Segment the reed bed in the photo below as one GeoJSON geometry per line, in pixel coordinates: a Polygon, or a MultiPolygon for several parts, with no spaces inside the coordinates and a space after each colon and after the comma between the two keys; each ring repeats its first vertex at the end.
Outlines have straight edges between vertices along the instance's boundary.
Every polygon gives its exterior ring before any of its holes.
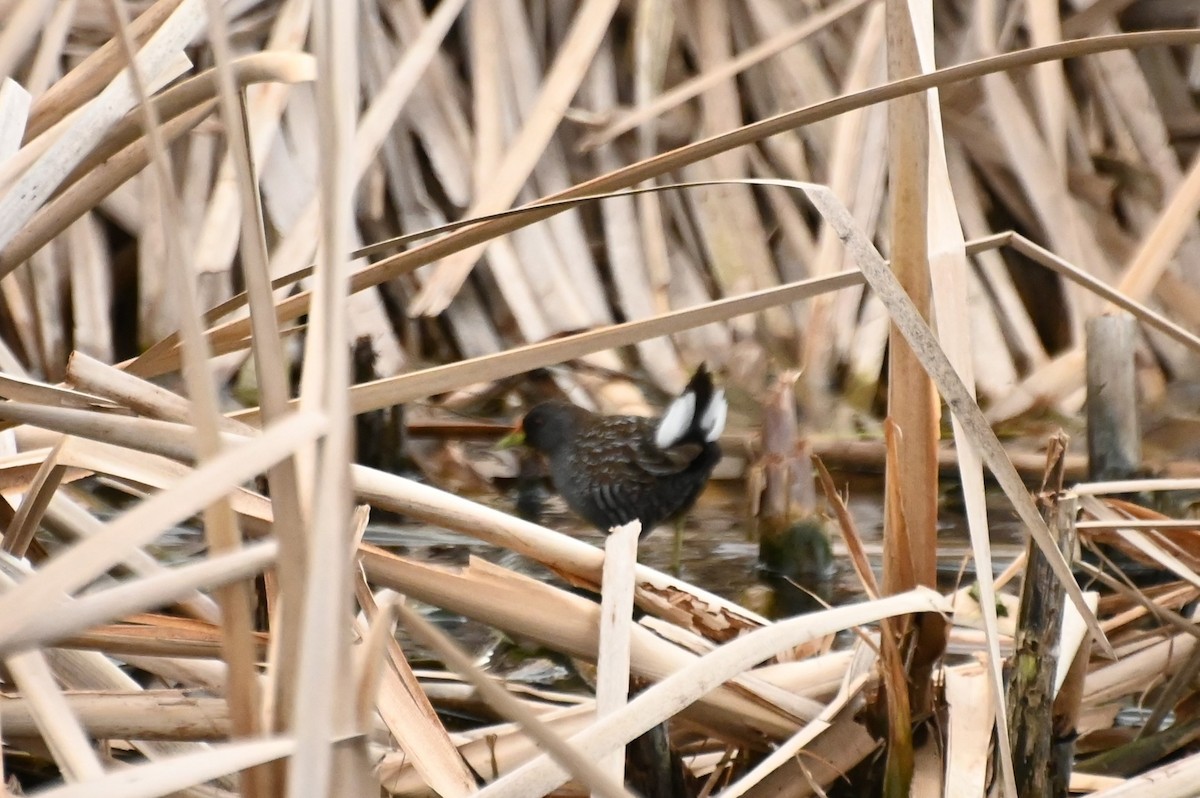
{"type": "Polygon", "coordinates": [[[1188,4],[744,0],[337,2],[333,0],[0,0],[0,521],[0,729],[4,793],[54,796],[651,795],[1015,795],[1049,777],[1055,794],[1190,795],[1200,766],[1195,609],[1200,583],[1194,500],[1200,457],[1195,408],[1172,404],[1200,377],[1200,110],[1200,19],[1188,4]],[[792,369],[814,449],[845,466],[884,469],[882,561],[875,568],[825,467],[826,504],[864,599],[778,620],[636,560],[636,528],[617,531],[603,550],[480,501],[492,461],[463,448],[462,438],[495,436],[534,394],[527,372],[548,368],[550,389],[605,412],[650,412],[701,361],[721,374],[734,406],[727,477],[749,494],[763,472],[760,401],[775,374],[792,369]],[[1086,482],[1077,444],[1001,441],[996,432],[1050,417],[1071,426],[1085,402],[1084,323],[1117,311],[1137,318],[1137,387],[1169,432],[1132,481],[1086,482]],[[1001,573],[943,595],[936,582],[939,471],[961,483],[975,574],[993,574],[985,477],[994,480],[1029,533],[1029,550],[1001,573]],[[426,617],[435,607],[597,668],[594,691],[533,689],[492,672],[426,617]],[[521,555],[557,577],[539,580],[482,557],[452,568],[363,542],[371,514],[392,513],[521,555]],[[676,782],[647,781],[626,769],[625,746],[665,722],[676,782]],[[412,451],[420,479],[354,462],[355,433],[391,456],[412,451]],[[1050,633],[1032,641],[1028,597],[1035,572],[1046,576],[1050,633]],[[183,523],[202,529],[202,546],[183,558],[158,543],[183,523]],[[403,432],[363,422],[401,405],[403,432]],[[417,642],[441,667],[414,660],[417,642]]]}

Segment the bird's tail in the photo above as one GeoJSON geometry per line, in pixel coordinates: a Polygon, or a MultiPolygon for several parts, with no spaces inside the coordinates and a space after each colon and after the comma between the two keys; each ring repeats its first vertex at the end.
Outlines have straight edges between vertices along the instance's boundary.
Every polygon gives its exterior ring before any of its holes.
{"type": "Polygon", "coordinates": [[[714,388],[712,378],[705,365],[701,364],[680,395],[668,407],[657,427],[655,441],[659,447],[665,449],[683,443],[703,443],[716,441],[724,429],[728,407],[723,390],[714,388]]]}

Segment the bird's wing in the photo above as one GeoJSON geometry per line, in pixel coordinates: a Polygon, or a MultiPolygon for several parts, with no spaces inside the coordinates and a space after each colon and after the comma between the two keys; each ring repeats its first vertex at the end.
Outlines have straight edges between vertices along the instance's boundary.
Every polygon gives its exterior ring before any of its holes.
{"type": "Polygon", "coordinates": [[[666,476],[678,473],[686,469],[702,453],[703,445],[695,443],[680,444],[663,449],[649,442],[643,445],[638,447],[635,456],[635,464],[648,473],[655,476],[666,476]]]}

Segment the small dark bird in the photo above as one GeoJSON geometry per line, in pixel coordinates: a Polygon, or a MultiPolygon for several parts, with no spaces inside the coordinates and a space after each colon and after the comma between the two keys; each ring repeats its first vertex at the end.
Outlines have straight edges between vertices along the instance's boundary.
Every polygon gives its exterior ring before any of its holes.
{"type": "Polygon", "coordinates": [[[524,444],[547,456],[552,483],[573,511],[603,532],[637,519],[641,522],[643,537],[663,522],[679,519],[694,504],[721,456],[718,440],[726,422],[727,404],[723,390],[715,390],[709,371],[701,364],[679,397],[672,401],[660,419],[631,416],[602,416],[562,401],[543,402],[530,410],[514,431],[497,445],[502,448],[524,444]]]}

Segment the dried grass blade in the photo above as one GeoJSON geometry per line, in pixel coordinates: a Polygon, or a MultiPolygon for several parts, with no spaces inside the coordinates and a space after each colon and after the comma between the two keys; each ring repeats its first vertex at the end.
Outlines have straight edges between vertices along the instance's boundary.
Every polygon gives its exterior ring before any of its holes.
{"type": "Polygon", "coordinates": [[[319,164],[320,236],[314,282],[311,334],[306,338],[300,392],[301,408],[325,414],[330,424],[321,445],[297,448],[299,479],[312,510],[308,537],[305,588],[294,607],[300,614],[295,700],[289,709],[297,742],[296,754],[288,763],[286,794],[291,798],[304,798],[312,790],[350,795],[372,786],[363,743],[337,748],[330,744],[329,729],[354,728],[354,684],[341,676],[350,672],[350,627],[345,621],[351,602],[352,511],[349,469],[353,445],[346,387],[350,376],[349,308],[349,260],[354,224],[354,134],[360,90],[357,45],[357,8],[330,0],[319,0],[314,7],[313,27],[318,69],[316,88],[317,141],[322,153],[319,164]]]}
{"type": "Polygon", "coordinates": [[[814,455],[812,459],[816,468],[826,500],[834,510],[844,542],[850,555],[852,564],[865,593],[869,599],[878,599],[881,594],[868,558],[850,512],[845,502],[837,491],[832,478],[822,460],[814,455]]]}
{"type": "MultiPolygon", "coordinates": [[[[219,203],[226,203],[242,221],[239,236],[242,270],[250,305],[255,372],[267,424],[285,415],[289,388],[285,356],[272,306],[265,227],[254,160],[231,49],[228,28],[219,3],[210,0],[210,34],[216,67],[222,116],[226,125],[229,152],[223,166],[234,172],[236,193],[223,197],[217,188],[204,223],[207,229],[223,226],[219,203]]],[[[277,522],[272,526],[281,545],[276,575],[283,595],[302,596],[306,594],[304,562],[306,547],[306,520],[295,460],[285,460],[269,469],[267,476],[277,522]]],[[[300,635],[299,612],[273,613],[274,645],[272,650],[278,654],[269,668],[275,690],[270,706],[284,710],[273,714],[270,727],[279,732],[285,731],[297,683],[295,671],[300,635]]],[[[290,3],[277,22],[276,34],[295,25],[306,31],[312,7],[310,0],[290,3]]],[[[279,85],[274,86],[277,96],[286,96],[279,85]]],[[[199,252],[206,252],[202,234],[199,252]]],[[[259,137],[265,139],[270,130],[262,130],[259,137]]],[[[220,424],[233,423],[221,416],[220,424]]],[[[258,148],[265,151],[265,140],[258,148]]]]}
{"type": "Polygon", "coordinates": [[[1131,313],[1148,325],[1184,344],[1195,352],[1200,352],[1200,337],[1188,331],[1161,314],[1146,306],[1132,297],[1110,286],[1069,261],[1042,247],[1018,233],[1013,233],[1010,241],[1013,248],[1068,279],[1080,285],[1116,306],[1131,313]]]}
{"type": "Polygon", "coordinates": [[[829,729],[836,716],[852,702],[859,698],[861,690],[868,680],[866,676],[860,676],[854,683],[839,691],[835,699],[827,705],[818,718],[813,720],[794,736],[778,747],[746,774],[718,794],[718,798],[738,798],[745,795],[769,775],[800,755],[817,737],[829,729]]]}
{"type": "Polygon", "coordinates": [[[744,294],[694,307],[662,314],[648,319],[624,323],[550,341],[513,348],[497,354],[467,360],[355,386],[351,389],[351,412],[359,413],[425,397],[476,382],[501,378],[604,350],[621,346],[793,302],[827,291],[836,290],[861,283],[861,275],[851,269],[827,277],[800,281],[744,294]]]}

